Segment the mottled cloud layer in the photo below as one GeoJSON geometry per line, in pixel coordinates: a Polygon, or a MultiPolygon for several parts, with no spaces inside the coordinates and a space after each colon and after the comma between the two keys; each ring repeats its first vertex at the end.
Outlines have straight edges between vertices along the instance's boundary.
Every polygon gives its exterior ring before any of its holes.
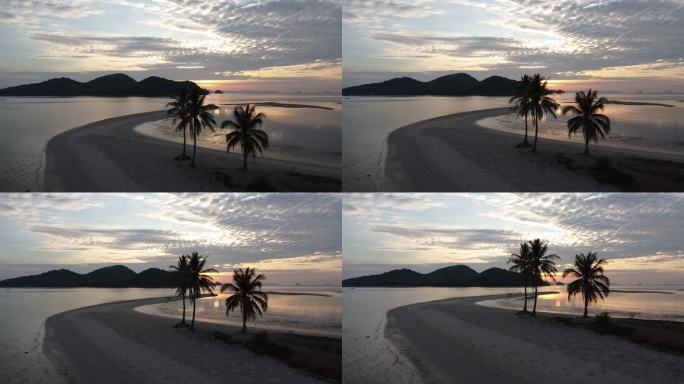
{"type": "Polygon", "coordinates": [[[684,196],[677,194],[511,194],[437,195],[427,194],[417,197],[412,209],[406,201],[396,206],[392,204],[393,196],[359,194],[344,196],[344,218],[345,276],[381,271],[404,265],[412,265],[424,271],[450,264],[470,264],[481,270],[492,266],[505,267],[508,256],[517,250],[519,242],[539,237],[550,242],[550,251],[561,256],[561,264],[571,263],[576,253],[593,251],[610,260],[610,268],[617,271],[658,271],[679,276],[679,282],[684,282],[684,241],[680,224],[684,221],[684,196]],[[362,211],[346,208],[357,206],[357,201],[365,207],[362,211]],[[369,200],[376,200],[377,204],[369,204],[369,200]],[[426,204],[425,200],[432,200],[432,205],[426,204]]]}
{"type": "Polygon", "coordinates": [[[157,74],[179,79],[210,79],[230,81],[256,79],[286,79],[285,72],[273,68],[300,66],[309,69],[305,78],[332,87],[341,75],[341,4],[334,0],[251,1],[223,0],[182,1],[178,0],[155,0],[139,1],[119,0],[77,1],[51,0],[4,1],[0,17],[6,34],[25,42],[29,49],[12,46],[4,51],[25,65],[1,66],[4,83],[15,77],[28,77],[31,72],[51,73],[88,72],[95,74],[116,71],[138,72],[142,75],[157,74]],[[319,70],[325,64],[326,70],[319,70]]]}
{"type": "Polygon", "coordinates": [[[24,271],[29,264],[37,271],[56,265],[98,265],[122,263],[141,269],[153,266],[165,268],[180,254],[196,251],[210,256],[210,263],[221,271],[231,271],[234,267],[248,265],[279,273],[299,271],[310,274],[319,281],[337,282],[341,271],[341,196],[332,194],[137,194],[125,195],[7,194],[0,197],[0,225],[9,228],[1,236],[6,242],[16,244],[17,250],[0,255],[4,275],[13,273],[13,267],[24,271]],[[16,239],[27,239],[21,243],[16,239]]]}
{"type": "Polygon", "coordinates": [[[499,74],[516,77],[523,71],[538,70],[557,79],[605,79],[620,80],[676,78],[680,82],[684,81],[684,43],[681,38],[684,31],[684,3],[680,0],[645,1],[639,0],[611,1],[584,0],[562,1],[540,0],[513,1],[509,0],[459,0],[411,2],[399,0],[373,2],[346,0],[344,4],[344,23],[346,28],[364,36],[364,42],[344,41],[345,51],[360,51],[368,47],[367,54],[372,57],[362,65],[345,68],[345,87],[351,81],[364,81],[374,72],[412,72],[445,73],[451,71],[467,71],[483,76],[499,74]]]}

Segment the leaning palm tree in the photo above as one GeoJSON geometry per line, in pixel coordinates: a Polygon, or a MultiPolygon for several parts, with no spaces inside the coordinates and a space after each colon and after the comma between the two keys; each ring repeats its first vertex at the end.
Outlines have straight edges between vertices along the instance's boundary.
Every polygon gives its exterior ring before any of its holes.
{"type": "Polygon", "coordinates": [[[556,112],[559,106],[559,104],[552,98],[548,95],[557,94],[562,94],[563,90],[554,90],[548,89],[548,79],[536,73],[531,79],[530,88],[530,109],[535,127],[535,137],[532,152],[537,152],[537,142],[538,136],[539,120],[543,120],[546,115],[551,114],[555,119],[557,116],[556,112]]]}
{"type": "Polygon", "coordinates": [[[597,92],[590,89],[586,93],[583,91],[577,92],[575,96],[575,105],[570,105],[563,108],[563,115],[570,113],[577,115],[567,122],[569,136],[581,132],[584,137],[585,145],[584,155],[589,155],[589,141],[598,142],[599,137],[604,139],[610,130],[610,120],[606,115],[599,113],[604,110],[605,104],[608,100],[604,97],[598,98],[597,92]]]}
{"type": "Polygon", "coordinates": [[[529,243],[521,243],[519,254],[512,254],[508,262],[512,264],[509,270],[520,274],[521,276],[524,287],[524,305],[521,313],[528,313],[527,304],[527,288],[531,279],[530,256],[529,243]]]}
{"type": "Polygon", "coordinates": [[[610,281],[604,274],[603,264],[607,263],[605,259],[597,259],[597,252],[589,252],[586,256],[582,253],[576,256],[573,268],[567,268],[563,273],[563,278],[569,275],[578,278],[567,285],[568,299],[578,294],[582,295],[584,302],[584,310],[583,317],[588,317],[588,306],[590,303],[597,302],[599,298],[602,300],[610,293],[610,281]]]}
{"type": "Polygon", "coordinates": [[[189,122],[190,132],[193,142],[193,151],[190,166],[195,168],[196,146],[197,139],[203,128],[208,128],[214,131],[213,127],[216,123],[213,117],[212,111],[219,108],[213,104],[204,105],[206,95],[201,93],[198,91],[192,91],[189,95],[187,110],[187,114],[189,122]]]}
{"type": "Polygon", "coordinates": [[[542,282],[544,277],[550,278],[554,281],[556,280],[554,275],[557,271],[555,264],[555,260],[559,260],[561,258],[554,254],[547,255],[548,247],[548,242],[538,239],[528,241],[531,275],[531,281],[535,291],[534,296],[534,302],[532,314],[534,317],[536,314],[538,287],[539,283],[542,282]]]}
{"type": "Polygon", "coordinates": [[[530,114],[532,105],[531,104],[531,78],[526,74],[522,76],[517,89],[515,95],[510,98],[509,101],[512,110],[516,112],[519,117],[524,117],[525,125],[525,134],[523,142],[517,145],[519,147],[527,147],[531,146],[528,141],[528,118],[530,114]]]}
{"type": "Polygon", "coordinates": [[[187,326],[186,319],[186,309],[185,302],[189,287],[189,258],[187,255],[183,255],[178,258],[177,265],[171,265],[170,267],[173,271],[172,279],[173,283],[176,288],[176,295],[182,297],[182,306],[183,310],[182,319],[178,326],[187,326]]]}
{"type": "Polygon", "coordinates": [[[190,159],[186,153],[186,132],[191,120],[188,117],[188,110],[189,92],[184,87],[177,96],[175,96],[171,102],[167,103],[168,110],[167,113],[169,117],[173,118],[173,124],[176,124],[175,130],[183,133],[183,147],[182,154],[174,158],[177,160],[186,160],[190,159]]]}
{"type": "Polygon", "coordinates": [[[230,149],[235,147],[239,143],[241,147],[243,155],[243,169],[247,171],[247,157],[251,154],[255,159],[257,152],[261,153],[268,148],[269,143],[267,133],[256,128],[262,125],[263,121],[267,116],[263,113],[256,113],[254,105],[248,104],[244,106],[236,106],[233,111],[234,121],[230,120],[224,121],[221,125],[222,128],[230,127],[234,130],[226,135],[227,151],[230,152],[230,149]]]}
{"type": "Polygon", "coordinates": [[[268,309],[268,295],[261,290],[262,286],[262,281],[266,279],[265,275],[261,274],[256,275],[255,270],[248,267],[245,269],[239,268],[234,270],[233,283],[224,284],[221,288],[221,292],[230,291],[234,293],[225,300],[227,315],[238,307],[242,317],[242,333],[247,332],[246,323],[248,319],[255,319],[257,314],[260,316],[268,309]]]}
{"type": "Polygon", "coordinates": [[[207,256],[200,256],[197,252],[193,252],[189,258],[189,287],[190,299],[193,306],[192,319],[190,329],[194,330],[196,303],[197,299],[201,297],[202,292],[206,291],[213,295],[212,287],[213,289],[216,284],[211,276],[207,275],[207,273],[216,273],[217,271],[211,268],[205,269],[204,267],[207,260],[207,256]]]}

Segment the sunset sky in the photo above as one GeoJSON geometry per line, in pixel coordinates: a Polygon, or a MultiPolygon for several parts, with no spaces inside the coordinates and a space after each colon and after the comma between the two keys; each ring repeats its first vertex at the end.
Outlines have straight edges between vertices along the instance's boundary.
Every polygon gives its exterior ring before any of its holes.
{"type": "Polygon", "coordinates": [[[393,269],[405,267],[421,272],[428,272],[447,265],[465,264],[478,271],[492,267],[509,268],[506,262],[512,252],[517,252],[521,241],[539,238],[549,241],[549,252],[559,255],[561,269],[573,261],[576,253],[594,251],[608,260],[606,273],[615,284],[684,284],[684,241],[681,224],[684,220],[684,196],[677,194],[625,194],[614,194],[345,194],[343,200],[343,258],[345,278],[384,272],[393,269]]]}
{"type": "Polygon", "coordinates": [[[313,285],[328,284],[339,285],[341,274],[341,196],[336,194],[291,194],[283,193],[261,194],[82,194],[32,194],[0,194],[0,243],[4,245],[0,251],[0,279],[44,272],[51,269],[66,268],[82,273],[107,265],[123,264],[138,272],[149,267],[167,268],[182,254],[196,251],[209,257],[208,264],[221,272],[219,280],[228,281],[234,267],[251,266],[266,274],[270,283],[313,285]]]}
{"type": "Polygon", "coordinates": [[[2,0],[0,10],[0,49],[2,56],[0,63],[0,88],[65,76],[81,81],[116,72],[125,72],[138,80],[154,75],[179,80],[194,80],[208,89],[292,92],[339,92],[341,79],[341,4],[335,0],[300,0],[285,2],[270,0],[241,1],[233,0],[201,0],[197,1],[161,0],[2,0]]]}
{"type": "Polygon", "coordinates": [[[529,0],[523,1],[501,0],[344,0],[343,31],[344,87],[407,75],[423,80],[429,80],[448,73],[466,72],[481,80],[494,74],[518,79],[521,74],[539,72],[552,78],[554,85],[565,90],[593,87],[600,90],[659,92],[668,91],[684,93],[684,2],[680,0],[647,1],[643,0],[563,0],[529,0]]]}

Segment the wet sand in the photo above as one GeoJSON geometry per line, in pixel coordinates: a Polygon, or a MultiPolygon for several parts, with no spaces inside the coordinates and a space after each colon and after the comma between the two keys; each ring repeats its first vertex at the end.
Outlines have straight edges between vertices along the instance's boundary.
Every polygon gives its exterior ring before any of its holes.
{"type": "MultiPolygon", "coordinates": [[[[135,131],[135,127],[143,123],[164,119],[167,112],[159,111],[124,116],[103,120],[73,129],[56,136],[49,141],[46,150],[46,166],[42,190],[49,191],[99,192],[224,191],[341,191],[341,168],[286,160],[258,157],[256,161],[249,159],[249,171],[242,171],[242,154],[229,154],[224,151],[197,147],[197,168],[190,168],[187,161],[175,161],[175,157],[181,153],[182,145],[172,141],[144,135],[135,131]]],[[[187,150],[190,156],[192,149],[190,141],[187,150]]]]}
{"type": "MultiPolygon", "coordinates": [[[[239,332],[239,327],[197,322],[195,331],[173,327],[179,320],[148,315],[133,311],[136,306],[164,302],[174,298],[158,298],[111,303],[82,308],[54,315],[46,320],[46,333],[43,349],[64,382],[75,383],[212,383],[229,381],[237,383],[304,383],[339,382],[289,365],[281,359],[277,359],[266,354],[255,353],[247,343],[258,333],[258,328],[250,327],[250,332],[244,335],[239,332]]],[[[313,362],[318,359],[328,365],[317,368],[324,369],[341,365],[341,352],[330,346],[340,342],[324,338],[313,338],[268,331],[269,340],[297,351],[299,356],[308,354],[313,362]]]]}
{"type": "Polygon", "coordinates": [[[459,192],[529,192],[561,192],[626,191],[684,191],[684,163],[680,157],[615,148],[590,147],[590,156],[583,155],[583,144],[540,138],[538,142],[538,153],[533,153],[527,148],[516,148],[522,140],[522,135],[485,128],[477,124],[481,120],[497,116],[510,114],[510,108],[497,108],[449,115],[419,122],[395,130],[388,136],[388,151],[386,174],[389,181],[388,191],[459,192]]]}
{"type": "Polygon", "coordinates": [[[508,294],[468,298],[449,299],[405,306],[389,311],[385,334],[415,365],[425,383],[468,383],[491,382],[524,383],[567,383],[590,382],[613,383],[680,383],[684,373],[683,358],[681,354],[666,352],[647,345],[641,345],[613,335],[596,333],[584,327],[571,327],[557,321],[555,316],[539,313],[537,317],[515,315],[513,311],[479,306],[478,301],[506,298],[508,294]]]}

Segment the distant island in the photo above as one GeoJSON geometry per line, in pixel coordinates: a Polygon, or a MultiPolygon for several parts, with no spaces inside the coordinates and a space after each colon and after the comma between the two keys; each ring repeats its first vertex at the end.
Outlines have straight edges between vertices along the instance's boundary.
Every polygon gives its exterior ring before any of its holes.
{"type": "Polygon", "coordinates": [[[0,287],[88,287],[121,288],[135,287],[146,288],[169,288],[173,286],[172,279],[172,272],[154,268],[150,268],[138,273],[122,265],[116,265],[98,269],[86,274],[81,274],[65,269],[53,270],[40,274],[7,279],[0,282],[0,287]]]}
{"type": "MultiPolygon", "coordinates": [[[[522,280],[520,274],[500,268],[491,268],[479,273],[466,265],[456,265],[438,269],[430,273],[424,274],[408,269],[399,269],[379,274],[346,279],[341,283],[345,287],[515,287],[522,286],[522,280]]],[[[550,285],[542,281],[539,285],[550,285]]]]}
{"type": "Polygon", "coordinates": [[[513,96],[518,88],[518,81],[498,76],[493,76],[480,81],[465,73],[457,73],[440,77],[430,81],[424,82],[408,77],[395,78],[382,82],[349,87],[342,90],[343,96],[408,96],[427,95],[450,96],[513,96]]]}
{"type": "Polygon", "coordinates": [[[105,96],[124,97],[129,96],[166,97],[176,95],[183,89],[207,94],[209,92],[190,81],[176,81],[154,76],[143,79],[139,82],[125,74],[118,73],[99,77],[87,82],[81,82],[65,77],[52,79],[39,83],[22,85],[1,89],[0,96],[105,96]]]}

